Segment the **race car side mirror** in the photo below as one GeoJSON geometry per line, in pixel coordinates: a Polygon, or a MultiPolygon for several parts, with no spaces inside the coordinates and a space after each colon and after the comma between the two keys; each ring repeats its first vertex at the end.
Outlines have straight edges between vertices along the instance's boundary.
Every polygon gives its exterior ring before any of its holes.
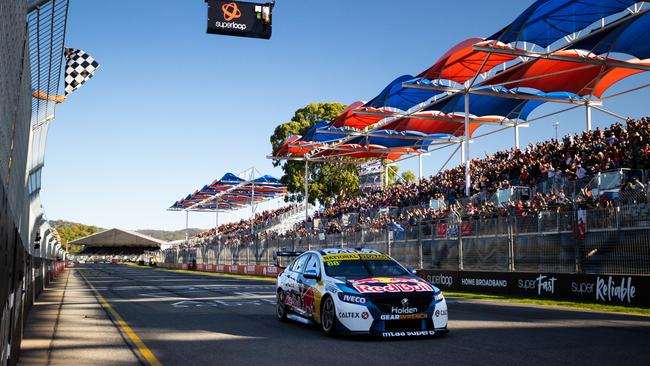
{"type": "Polygon", "coordinates": [[[320,275],[318,273],[315,269],[307,269],[303,274],[303,276],[307,279],[313,279],[318,280],[320,279],[320,275]]]}
{"type": "Polygon", "coordinates": [[[412,267],[408,267],[407,269],[409,273],[416,275],[417,275],[417,271],[413,268],[412,267]]]}

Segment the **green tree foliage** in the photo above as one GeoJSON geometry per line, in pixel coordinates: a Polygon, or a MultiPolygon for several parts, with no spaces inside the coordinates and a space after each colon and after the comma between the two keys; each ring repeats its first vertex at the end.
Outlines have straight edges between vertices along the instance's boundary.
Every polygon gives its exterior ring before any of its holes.
{"type": "MultiPolygon", "coordinates": [[[[65,248],[67,243],[86,236],[91,235],[104,230],[104,229],[94,226],[90,226],[82,224],[58,220],[54,220],[49,222],[57,231],[60,237],[62,246],[65,248]]],[[[67,249],[72,253],[77,253],[81,248],[81,246],[71,245],[67,249]]]]}
{"type": "MultiPolygon", "coordinates": [[[[335,163],[318,164],[314,163],[309,165],[310,184],[309,189],[309,203],[319,202],[324,204],[328,204],[337,199],[358,195],[358,179],[357,166],[353,164],[335,163]]],[[[276,127],[270,141],[275,152],[290,135],[304,135],[316,123],[323,120],[332,120],[342,112],[346,106],[339,103],[313,103],[297,110],[291,120],[276,127]]],[[[282,183],[287,185],[289,192],[294,194],[293,200],[304,200],[304,187],[305,163],[301,161],[276,161],[273,166],[281,166],[284,174],[281,179],[282,183]]]]}
{"type": "Polygon", "coordinates": [[[401,174],[402,178],[405,182],[412,183],[416,182],[417,180],[416,176],[413,171],[409,170],[407,170],[401,174]]]}

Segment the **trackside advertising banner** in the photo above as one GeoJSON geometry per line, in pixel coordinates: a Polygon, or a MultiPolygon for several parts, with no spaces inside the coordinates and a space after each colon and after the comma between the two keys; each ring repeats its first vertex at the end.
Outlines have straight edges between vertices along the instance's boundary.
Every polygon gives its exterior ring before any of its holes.
{"type": "Polygon", "coordinates": [[[246,37],[270,39],[272,31],[272,21],[271,16],[272,8],[272,4],[268,3],[264,4],[236,1],[206,0],[208,4],[208,18],[207,33],[246,37]]]}
{"type": "Polygon", "coordinates": [[[443,290],[511,295],[560,300],[567,300],[629,306],[650,307],[650,276],[586,274],[576,274],[541,272],[530,273],[514,272],[487,272],[422,270],[418,272],[421,277],[443,290]]]}

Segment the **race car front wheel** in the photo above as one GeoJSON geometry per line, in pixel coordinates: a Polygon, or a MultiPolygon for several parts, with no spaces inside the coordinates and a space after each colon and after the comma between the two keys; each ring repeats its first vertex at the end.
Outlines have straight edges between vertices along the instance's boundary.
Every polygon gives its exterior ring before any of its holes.
{"type": "Polygon", "coordinates": [[[283,321],[281,322],[287,321],[287,308],[285,302],[285,295],[283,291],[279,291],[277,295],[276,313],[278,320],[283,321]]]}
{"type": "Polygon", "coordinates": [[[323,332],[327,335],[332,335],[335,333],[336,323],[336,313],[335,306],[334,302],[332,298],[328,296],[324,301],[322,306],[321,315],[321,327],[323,332]]]}

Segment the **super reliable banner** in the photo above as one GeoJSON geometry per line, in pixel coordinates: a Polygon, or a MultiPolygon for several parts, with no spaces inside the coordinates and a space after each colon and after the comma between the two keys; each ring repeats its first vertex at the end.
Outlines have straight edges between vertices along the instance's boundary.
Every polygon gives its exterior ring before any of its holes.
{"type": "Polygon", "coordinates": [[[443,290],[511,295],[561,300],[572,300],[617,305],[645,307],[650,306],[650,276],[552,273],[548,272],[529,273],[515,272],[491,272],[422,270],[419,275],[443,290]]]}

